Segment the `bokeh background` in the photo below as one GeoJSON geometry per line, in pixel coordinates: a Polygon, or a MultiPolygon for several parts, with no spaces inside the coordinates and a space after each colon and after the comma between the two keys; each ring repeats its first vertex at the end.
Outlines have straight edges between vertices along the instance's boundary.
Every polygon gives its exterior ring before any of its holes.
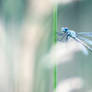
{"type": "Polygon", "coordinates": [[[37,0],[0,0],[0,92],[52,92],[56,91],[57,92],[92,92],[91,87],[92,87],[92,83],[91,79],[92,75],[91,68],[91,63],[92,54],[90,51],[88,56],[85,56],[75,42],[73,43],[70,42],[65,44],[55,43],[55,37],[56,39],[55,31],[60,29],[62,26],[66,26],[73,30],[77,32],[84,31],[90,31],[91,33],[91,19],[92,11],[91,13],[92,5],[92,1],[90,0],[37,0]],[[57,11],[55,13],[55,9],[56,7],[57,11]],[[56,70],[54,66],[54,65],[56,64],[56,70]],[[56,73],[54,72],[57,71],[56,73]]]}
{"type": "Polygon", "coordinates": [[[40,1],[34,0],[0,0],[0,82],[0,91],[3,92],[46,92],[50,89],[48,84],[47,83],[49,80],[50,76],[49,71],[47,72],[48,71],[42,68],[41,70],[42,63],[41,65],[42,60],[43,61],[42,57],[47,53],[51,46],[53,42],[53,34],[52,29],[53,31],[52,24],[53,24],[52,19],[53,21],[52,14],[53,16],[52,8],[53,4],[52,1],[46,0],[48,1],[42,0],[38,0],[40,1]]]}

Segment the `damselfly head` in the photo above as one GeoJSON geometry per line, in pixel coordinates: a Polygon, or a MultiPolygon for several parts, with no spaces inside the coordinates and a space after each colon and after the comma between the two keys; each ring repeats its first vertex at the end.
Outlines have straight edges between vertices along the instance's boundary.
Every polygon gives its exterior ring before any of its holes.
{"type": "Polygon", "coordinates": [[[66,33],[68,31],[68,27],[63,27],[61,28],[62,32],[66,33]]]}

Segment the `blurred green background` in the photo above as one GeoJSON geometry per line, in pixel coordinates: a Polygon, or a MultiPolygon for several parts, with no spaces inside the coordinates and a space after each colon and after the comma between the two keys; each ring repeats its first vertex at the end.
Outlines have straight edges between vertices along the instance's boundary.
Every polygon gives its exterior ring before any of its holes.
{"type": "MultiPolygon", "coordinates": [[[[91,32],[92,23],[92,0],[57,0],[58,5],[57,12],[57,17],[56,19],[53,12],[53,8],[54,10],[56,4],[55,0],[38,0],[40,1],[34,0],[0,0],[0,92],[53,92],[54,90],[54,81],[55,83],[54,77],[55,79],[54,72],[54,67],[51,66],[55,65],[54,61],[58,62],[58,60],[55,60],[55,56],[56,52],[54,41],[55,41],[55,29],[59,30],[62,28],[61,27],[65,26],[70,27],[68,28],[77,32],[84,32],[82,31],[88,32],[86,31],[91,32]],[[52,63],[50,67],[47,67],[52,63]],[[66,2],[68,3],[63,3],[66,2]]],[[[60,64],[55,66],[57,67],[57,83],[56,88],[57,88],[59,84],[63,81],[68,79],[77,77],[82,79],[83,81],[83,87],[80,89],[73,90],[70,92],[89,92],[92,88],[92,79],[91,81],[92,75],[92,65],[92,54],[90,51],[88,56],[86,56],[81,52],[77,52],[74,58],[68,62],[64,64],[60,63],[60,64]]],[[[60,92],[65,92],[67,91],[60,90],[60,92]]],[[[69,87],[71,88],[74,86],[72,85],[69,87]]],[[[64,59],[62,57],[61,61],[64,59]]]]}

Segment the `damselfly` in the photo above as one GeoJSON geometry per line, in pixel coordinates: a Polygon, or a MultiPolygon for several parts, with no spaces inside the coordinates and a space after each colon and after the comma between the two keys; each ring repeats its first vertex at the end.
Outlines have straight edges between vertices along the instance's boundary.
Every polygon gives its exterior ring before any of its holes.
{"type": "Polygon", "coordinates": [[[92,52],[92,48],[89,45],[92,45],[92,41],[84,37],[92,37],[92,32],[79,32],[77,33],[77,32],[70,30],[67,27],[62,27],[60,32],[57,32],[57,41],[61,41],[62,42],[64,41],[64,42],[67,42],[69,39],[73,39],[82,45],[83,47],[87,48],[90,51],[92,52]],[[85,36],[83,37],[83,36],[85,36]],[[88,44],[90,44],[88,45],[88,44]]]}

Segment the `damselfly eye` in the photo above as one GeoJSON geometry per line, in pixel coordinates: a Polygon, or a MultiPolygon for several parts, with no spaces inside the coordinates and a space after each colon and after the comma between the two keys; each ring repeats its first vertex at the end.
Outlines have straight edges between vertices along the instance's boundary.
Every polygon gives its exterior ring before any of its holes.
{"type": "Polygon", "coordinates": [[[69,28],[65,27],[65,31],[69,30],[67,29],[69,28]]]}
{"type": "Polygon", "coordinates": [[[62,27],[62,32],[67,32],[68,30],[68,28],[66,27],[62,27]]]}

